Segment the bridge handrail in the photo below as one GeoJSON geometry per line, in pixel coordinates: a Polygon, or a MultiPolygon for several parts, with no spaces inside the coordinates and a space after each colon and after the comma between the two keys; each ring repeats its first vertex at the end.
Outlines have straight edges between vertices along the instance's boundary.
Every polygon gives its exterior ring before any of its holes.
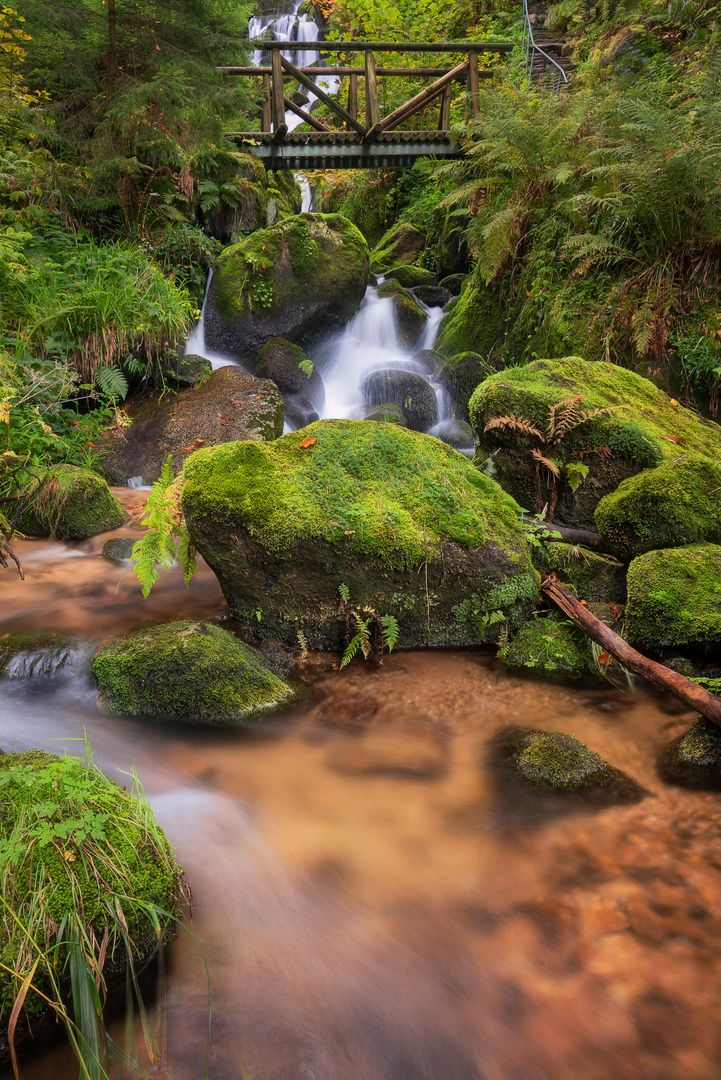
{"type": "Polygon", "coordinates": [[[371,51],[378,52],[446,52],[455,53],[484,52],[507,53],[513,49],[513,42],[441,42],[437,43],[419,42],[336,41],[283,41],[267,40],[259,36],[248,40],[247,44],[263,47],[263,51],[278,49],[284,51],[343,52],[371,51]]]}
{"type": "Polygon", "coordinates": [[[561,77],[566,85],[568,82],[568,78],[563,68],[544,50],[535,42],[528,6],[528,0],[523,0],[523,32],[522,47],[525,51],[527,63],[530,51],[531,56],[526,90],[530,88],[532,78],[534,61],[536,52],[540,53],[546,60],[551,62],[558,71],[556,87],[556,92],[560,91],[561,77]]]}

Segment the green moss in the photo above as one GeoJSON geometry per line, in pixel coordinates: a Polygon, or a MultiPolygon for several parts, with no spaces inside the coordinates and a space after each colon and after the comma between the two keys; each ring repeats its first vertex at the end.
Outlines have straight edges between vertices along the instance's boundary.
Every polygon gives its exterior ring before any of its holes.
{"type": "Polygon", "coordinates": [[[470,352],[487,356],[503,342],[506,323],[498,298],[490,287],[472,279],[470,283],[461,293],[452,310],[445,315],[441,322],[435,348],[448,357],[470,352]]]}
{"type": "Polygon", "coordinates": [[[91,666],[103,702],[109,709],[127,715],[143,714],[179,717],[205,723],[226,723],[243,721],[293,700],[297,695],[291,686],[267,670],[258,652],[214,624],[182,621],[161,625],[106,644],[96,655],[91,666]]]}
{"type": "Polygon", "coordinates": [[[405,264],[394,266],[385,273],[386,280],[395,279],[402,286],[407,289],[419,286],[437,284],[437,275],[430,271],[421,267],[405,264]]]}
{"type": "Polygon", "coordinates": [[[384,273],[390,268],[399,264],[413,263],[418,257],[425,246],[425,237],[423,233],[407,222],[399,222],[385,233],[373,251],[371,257],[371,268],[374,273],[384,273]]]}
{"type": "Polygon", "coordinates": [[[332,543],[341,543],[383,562],[410,567],[423,557],[425,550],[436,551],[443,536],[468,548],[481,546],[490,539],[516,550],[522,563],[515,504],[493,481],[477,472],[465,458],[435,439],[381,423],[372,425],[347,420],[318,422],[269,444],[235,443],[196,452],[186,465],[183,504],[185,513],[202,514],[211,511],[242,515],[252,533],[270,550],[279,550],[299,539],[319,536],[332,543]],[[312,447],[300,446],[307,437],[317,440],[312,447]]]}
{"type": "Polygon", "coordinates": [[[93,472],[68,465],[61,465],[41,472],[33,501],[21,515],[18,526],[21,532],[34,536],[52,536],[60,539],[79,540],[119,527],[125,519],[125,512],[103,479],[93,472]]]}
{"type": "Polygon", "coordinates": [[[490,373],[490,368],[482,356],[475,352],[466,351],[443,360],[440,372],[435,376],[450,394],[454,416],[465,419],[469,416],[468,406],[471,397],[476,388],[490,373]]]}
{"type": "Polygon", "coordinates": [[[516,744],[515,765],[519,773],[532,784],[544,788],[562,791],[577,791],[590,788],[602,788],[615,782],[622,775],[575,737],[562,733],[546,733],[538,731],[532,731],[520,736],[516,744]]]}
{"type": "Polygon", "coordinates": [[[553,680],[580,679],[596,676],[588,639],[570,623],[553,615],[545,618],[536,618],[524,624],[514,638],[500,650],[499,655],[510,668],[521,669],[553,680]]]}
{"type": "MultiPolygon", "coordinates": [[[[0,1023],[6,1025],[19,984],[2,965],[25,972],[36,957],[23,938],[22,924],[30,926],[39,949],[51,948],[66,917],[77,915],[87,930],[94,930],[99,942],[107,925],[109,929],[108,967],[117,969],[124,956],[121,936],[108,916],[107,904],[119,896],[137,956],[153,954],[157,944],[153,928],[133,901],[142,901],[172,912],[176,910],[180,869],[175,865],[167,840],[155,824],[149,808],[94,768],[40,751],[0,755],[0,888],[8,906],[0,914],[0,1023]]],[[[33,984],[48,989],[43,960],[33,984]]],[[[32,991],[26,1004],[31,1014],[43,1005],[32,991]]]]}
{"type": "Polygon", "coordinates": [[[667,462],[655,469],[645,471],[629,478],[599,503],[595,515],[598,530],[605,542],[626,561],[653,549],[679,546],[696,542],[721,542],[721,463],[695,455],[686,459],[667,462]]]}
{"type": "Polygon", "coordinates": [[[697,544],[679,548],[650,551],[634,559],[629,566],[627,578],[628,600],[625,612],[625,633],[630,643],[637,647],[658,653],[668,649],[685,651],[711,646],[717,647],[721,642],[721,545],[697,544]]]}
{"type": "Polygon", "coordinates": [[[391,402],[375,406],[369,409],[364,419],[367,420],[407,426],[405,417],[399,405],[391,402]]]}
{"type": "Polygon", "coordinates": [[[661,775],[666,781],[687,787],[715,790],[721,789],[721,731],[713,722],[700,717],[686,733],[673,741],[663,753],[660,765],[661,775]]]}
{"type": "Polygon", "coordinates": [[[626,597],[625,568],[621,563],[612,558],[578,546],[554,541],[540,544],[531,551],[535,568],[546,574],[555,573],[558,580],[572,584],[578,597],[589,602],[604,602],[623,603],[626,597]]]}
{"type": "Polygon", "coordinates": [[[389,278],[378,287],[378,298],[389,298],[393,299],[395,319],[399,342],[407,348],[413,348],[418,340],[428,318],[427,312],[423,310],[410,293],[395,279],[389,278]]]}
{"type": "Polygon", "coordinates": [[[285,238],[290,254],[291,263],[295,276],[300,280],[307,280],[312,274],[317,264],[320,250],[313,237],[307,221],[301,216],[292,221],[285,232],[285,238]]]}

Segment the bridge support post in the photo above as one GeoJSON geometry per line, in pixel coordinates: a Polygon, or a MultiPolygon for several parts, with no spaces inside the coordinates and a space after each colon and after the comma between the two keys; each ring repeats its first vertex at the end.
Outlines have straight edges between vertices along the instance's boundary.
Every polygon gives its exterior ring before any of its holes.
{"type": "Polygon", "coordinates": [[[375,58],[371,50],[365,50],[365,97],[366,119],[366,130],[369,131],[380,123],[380,115],[375,58]]]}
{"type": "Polygon", "coordinates": [[[479,82],[478,59],[478,53],[474,51],[469,51],[468,58],[469,63],[468,78],[468,87],[471,99],[471,112],[474,117],[479,113],[479,82]]]}
{"type": "Polygon", "coordinates": [[[450,112],[452,93],[452,86],[450,83],[445,89],[442,94],[439,115],[438,131],[447,132],[450,128],[450,112]]]}
{"type": "Polygon", "coordinates": [[[352,116],[354,120],[357,120],[357,107],[358,93],[357,84],[358,76],[352,73],[349,77],[348,110],[348,113],[352,116]]]}
{"type": "Polygon", "coordinates": [[[264,73],[262,84],[263,92],[261,122],[261,130],[264,132],[271,132],[271,127],[272,106],[271,99],[271,80],[270,75],[264,73]]]}
{"type": "Polygon", "coordinates": [[[284,106],[283,81],[283,74],[281,60],[281,55],[279,50],[272,50],[272,116],[274,131],[277,133],[280,126],[284,124],[285,111],[284,106]]]}

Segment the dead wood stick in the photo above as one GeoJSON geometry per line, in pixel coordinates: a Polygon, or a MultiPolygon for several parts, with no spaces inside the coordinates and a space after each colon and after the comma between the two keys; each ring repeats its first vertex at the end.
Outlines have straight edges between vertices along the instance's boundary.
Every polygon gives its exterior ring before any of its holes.
{"type": "Polygon", "coordinates": [[[600,535],[584,530],[569,528],[546,522],[538,522],[534,519],[524,518],[524,524],[531,527],[533,531],[539,533],[539,539],[550,541],[558,538],[563,542],[574,544],[580,544],[597,551],[612,554],[604,543],[600,535]],[[559,534],[559,537],[553,537],[554,532],[559,534]]]}
{"type": "Polygon", "coordinates": [[[721,728],[721,699],[696,683],[664,666],[645,657],[599,620],[567,590],[561,587],[553,574],[542,582],[541,589],[571,620],[580,629],[601,646],[626,668],[669,692],[721,728]]]}
{"type": "Polygon", "coordinates": [[[8,567],[7,557],[13,560],[17,566],[19,575],[22,581],[25,579],[24,570],[20,562],[10,546],[3,538],[0,538],[0,564],[4,568],[8,567]]]}

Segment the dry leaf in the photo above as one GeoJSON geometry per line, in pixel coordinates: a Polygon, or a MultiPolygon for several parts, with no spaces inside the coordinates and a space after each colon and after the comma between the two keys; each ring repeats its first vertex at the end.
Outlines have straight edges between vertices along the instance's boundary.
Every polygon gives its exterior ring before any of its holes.
{"type": "Polygon", "coordinates": [[[317,442],[316,438],[312,437],[305,437],[299,444],[301,448],[307,448],[311,446],[317,442]]]}

